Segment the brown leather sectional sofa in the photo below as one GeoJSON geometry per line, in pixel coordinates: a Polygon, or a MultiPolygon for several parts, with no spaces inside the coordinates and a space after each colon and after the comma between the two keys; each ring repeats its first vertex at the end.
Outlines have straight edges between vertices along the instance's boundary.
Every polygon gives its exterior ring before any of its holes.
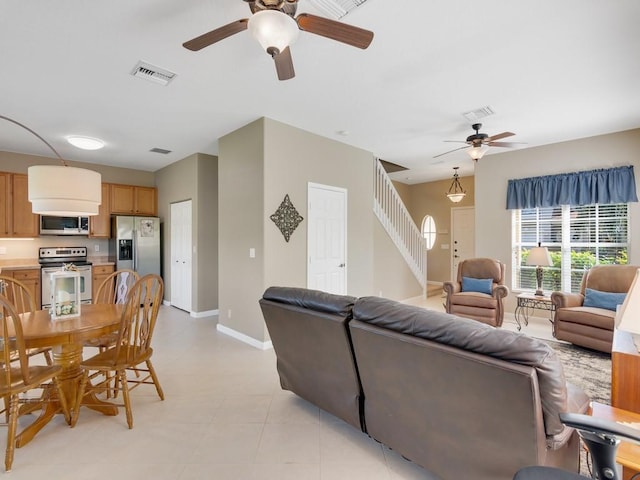
{"type": "Polygon", "coordinates": [[[549,465],[579,471],[579,442],[576,432],[559,421],[558,412],[585,413],[589,399],[581,390],[565,382],[562,366],[554,351],[545,343],[521,334],[495,328],[476,321],[407,305],[377,297],[354,298],[299,288],[271,287],[265,291],[260,303],[277,357],[277,365],[282,387],[340,418],[443,479],[511,479],[518,469],[527,465],[549,465]]]}

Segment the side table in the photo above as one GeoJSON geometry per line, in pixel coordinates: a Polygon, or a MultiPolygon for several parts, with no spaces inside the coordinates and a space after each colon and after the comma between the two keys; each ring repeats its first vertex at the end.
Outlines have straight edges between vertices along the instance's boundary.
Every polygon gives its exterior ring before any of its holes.
{"type": "Polygon", "coordinates": [[[528,319],[534,309],[545,310],[550,312],[550,321],[553,322],[553,312],[555,312],[555,306],[552,302],[550,296],[539,296],[529,293],[522,293],[517,296],[517,304],[514,315],[517,325],[517,329],[521,331],[522,322],[526,325],[528,325],[528,319]]]}
{"type": "MultiPolygon", "coordinates": [[[[640,446],[629,442],[621,441],[616,454],[616,460],[623,468],[623,480],[629,480],[635,475],[640,473],[640,446]]],[[[596,402],[591,402],[591,415],[594,417],[617,422],[627,422],[636,423],[640,422],[640,414],[596,402]]]]}

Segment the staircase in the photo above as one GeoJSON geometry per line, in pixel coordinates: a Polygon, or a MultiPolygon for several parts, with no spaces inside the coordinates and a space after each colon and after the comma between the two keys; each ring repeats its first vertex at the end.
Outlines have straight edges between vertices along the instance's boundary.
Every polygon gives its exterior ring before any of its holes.
{"type": "Polygon", "coordinates": [[[374,165],[374,211],[377,217],[402,255],[410,269],[425,292],[426,284],[426,245],[420,231],[413,221],[400,197],[379,160],[377,158],[374,165]]]}

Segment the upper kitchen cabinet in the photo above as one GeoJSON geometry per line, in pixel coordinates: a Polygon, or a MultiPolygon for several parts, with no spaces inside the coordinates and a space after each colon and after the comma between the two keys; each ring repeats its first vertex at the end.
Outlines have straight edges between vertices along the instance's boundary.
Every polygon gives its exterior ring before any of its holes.
{"type": "Polygon", "coordinates": [[[3,204],[0,208],[0,236],[5,237],[37,237],[39,234],[39,215],[32,213],[32,206],[28,199],[28,175],[0,172],[0,198],[3,204]]]}
{"type": "Polygon", "coordinates": [[[157,189],[154,187],[149,187],[115,184],[110,184],[111,214],[140,215],[157,216],[157,189]]]}
{"type": "Polygon", "coordinates": [[[110,196],[110,184],[102,183],[101,198],[101,204],[99,207],[99,215],[91,216],[89,220],[90,224],[89,237],[94,238],[109,238],[111,229],[110,220],[111,207],[110,196]]]}

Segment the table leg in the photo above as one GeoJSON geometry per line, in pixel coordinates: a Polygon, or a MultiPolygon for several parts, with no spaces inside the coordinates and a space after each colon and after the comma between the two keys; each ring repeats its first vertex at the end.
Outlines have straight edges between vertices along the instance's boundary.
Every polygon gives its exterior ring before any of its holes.
{"type": "MultiPolygon", "coordinates": [[[[53,363],[62,366],[62,370],[58,377],[62,393],[65,397],[68,408],[72,411],[80,407],[75,404],[82,372],[80,365],[83,347],[77,344],[64,344],[53,347],[53,363]]],[[[59,413],[64,413],[56,390],[51,388],[50,398],[44,398],[45,402],[40,415],[33,423],[26,427],[16,438],[16,447],[20,448],[30,442],[37,433],[59,413]]],[[[93,395],[86,395],[82,403],[89,403],[88,407],[107,415],[118,415],[117,406],[100,400],[93,395]]]]}

